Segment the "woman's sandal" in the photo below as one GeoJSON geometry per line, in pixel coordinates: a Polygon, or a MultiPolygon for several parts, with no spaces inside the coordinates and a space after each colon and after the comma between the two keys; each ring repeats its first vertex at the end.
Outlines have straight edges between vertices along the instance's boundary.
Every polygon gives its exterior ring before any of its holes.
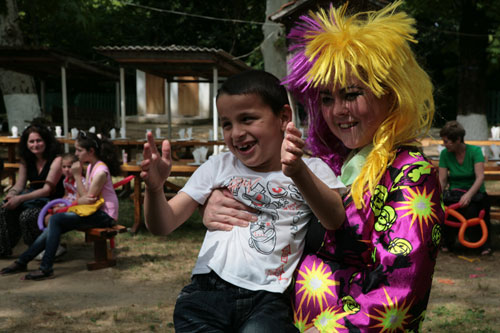
{"type": "Polygon", "coordinates": [[[30,273],[26,275],[25,274],[24,280],[32,280],[36,281],[43,280],[49,278],[53,276],[53,271],[47,271],[37,270],[35,271],[30,273]]]}
{"type": "Polygon", "coordinates": [[[16,273],[20,272],[24,272],[27,271],[27,265],[24,264],[24,265],[17,262],[15,262],[10,265],[1,269],[0,271],[0,275],[7,275],[16,273]]]}

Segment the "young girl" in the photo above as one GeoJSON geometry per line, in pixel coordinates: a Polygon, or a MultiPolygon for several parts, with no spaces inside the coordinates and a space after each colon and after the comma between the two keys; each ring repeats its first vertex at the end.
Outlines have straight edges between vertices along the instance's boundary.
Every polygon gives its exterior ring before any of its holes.
{"type": "MultiPolygon", "coordinates": [[[[71,153],[65,153],[62,158],[62,171],[64,178],[63,183],[65,192],[62,198],[70,202],[73,202],[77,200],[77,193],[76,180],[71,171],[71,168],[74,162],[78,161],[77,157],[71,153]]],[[[54,214],[66,210],[64,205],[62,204],[56,206],[49,210],[44,219],[44,224],[47,228],[49,221],[50,217],[54,214]]]]}
{"type": "Polygon", "coordinates": [[[25,280],[41,280],[53,275],[53,264],[55,253],[60,241],[61,234],[72,230],[99,227],[109,227],[114,224],[118,217],[118,200],[113,187],[111,176],[118,175],[120,170],[120,166],[115,149],[111,142],[101,139],[93,133],[86,133],[81,131],[75,143],[75,154],[79,160],[72,165],[71,171],[76,181],[78,194],[77,205],[94,204],[101,196],[105,202],[97,211],[88,216],[81,216],[72,212],[68,212],[56,214],[51,217],[48,226],[27,251],[26,251],[11,265],[2,269],[0,274],[9,274],[26,271],[28,262],[45,249],[44,255],[39,269],[26,275],[25,280]],[[83,163],[88,163],[85,180],[85,186],[82,177],[82,167],[83,163]]]}
{"type": "MultiPolygon", "coordinates": [[[[71,171],[72,164],[78,160],[75,155],[71,153],[65,153],[62,157],[62,173],[64,177],[63,184],[65,192],[62,198],[70,202],[73,202],[77,200],[77,191],[75,179],[71,171]]],[[[44,218],[44,224],[47,228],[50,218],[55,214],[61,212],[65,212],[68,208],[63,204],[59,204],[48,210],[48,211],[44,218]]],[[[56,258],[63,255],[67,252],[66,245],[64,244],[60,244],[57,249],[55,256],[56,258]]],[[[41,261],[45,252],[46,251],[42,251],[35,259],[41,261]]]]}

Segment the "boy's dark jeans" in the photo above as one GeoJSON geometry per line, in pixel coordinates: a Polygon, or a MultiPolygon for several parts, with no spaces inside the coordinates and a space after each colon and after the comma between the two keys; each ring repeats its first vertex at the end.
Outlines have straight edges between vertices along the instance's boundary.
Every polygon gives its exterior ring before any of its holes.
{"type": "Polygon", "coordinates": [[[194,275],[190,284],[183,288],[177,300],[174,312],[174,323],[176,333],[187,332],[225,332],[258,333],[299,332],[293,324],[293,319],[291,315],[291,301],[288,295],[263,291],[252,291],[237,287],[223,280],[213,272],[206,274],[194,275]]]}

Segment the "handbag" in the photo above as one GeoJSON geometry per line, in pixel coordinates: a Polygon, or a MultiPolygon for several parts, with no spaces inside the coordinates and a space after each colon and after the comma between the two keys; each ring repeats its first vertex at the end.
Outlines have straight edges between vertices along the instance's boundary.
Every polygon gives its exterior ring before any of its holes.
{"type": "Polygon", "coordinates": [[[68,207],[67,212],[72,212],[77,214],[78,215],[83,217],[91,215],[95,213],[104,203],[104,200],[101,196],[95,203],[91,204],[73,205],[68,207]]]}

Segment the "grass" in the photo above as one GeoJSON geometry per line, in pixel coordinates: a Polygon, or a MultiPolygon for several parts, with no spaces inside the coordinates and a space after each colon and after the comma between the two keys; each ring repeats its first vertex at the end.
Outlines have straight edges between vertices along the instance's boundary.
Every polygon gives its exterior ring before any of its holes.
{"type": "MultiPolygon", "coordinates": [[[[191,218],[170,236],[154,236],[144,229],[134,236],[125,232],[117,237],[117,246],[118,262],[116,267],[107,271],[117,284],[139,285],[145,288],[161,288],[155,290],[165,292],[164,300],[141,306],[119,302],[113,307],[68,312],[38,304],[35,294],[31,306],[36,308],[29,320],[21,320],[13,322],[0,320],[0,332],[7,326],[9,331],[28,332],[35,330],[42,332],[64,332],[71,331],[96,332],[174,332],[172,320],[173,309],[177,295],[182,286],[187,284],[206,230],[202,224],[200,215],[196,211],[191,218]]],[[[481,302],[481,298],[498,297],[497,289],[492,290],[492,285],[484,284],[477,280],[477,285],[468,284],[468,289],[475,288],[476,303],[461,299],[459,294],[448,295],[446,301],[440,304],[430,302],[422,330],[428,332],[500,332],[496,309],[491,308],[491,303],[481,302]]],[[[69,243],[70,249],[65,260],[76,258],[89,259],[89,245],[84,243],[83,232],[71,232],[63,235],[63,242],[69,243]]],[[[126,196],[120,199],[119,223],[128,227],[133,226],[134,216],[133,200],[126,196]]],[[[448,271],[445,276],[438,276],[437,271],[434,278],[451,278],[448,271]]],[[[73,277],[77,278],[78,272],[72,272],[73,277]]],[[[486,184],[492,186],[499,186],[496,184],[486,184]]],[[[451,265],[448,261],[443,265],[451,265]]]]}

